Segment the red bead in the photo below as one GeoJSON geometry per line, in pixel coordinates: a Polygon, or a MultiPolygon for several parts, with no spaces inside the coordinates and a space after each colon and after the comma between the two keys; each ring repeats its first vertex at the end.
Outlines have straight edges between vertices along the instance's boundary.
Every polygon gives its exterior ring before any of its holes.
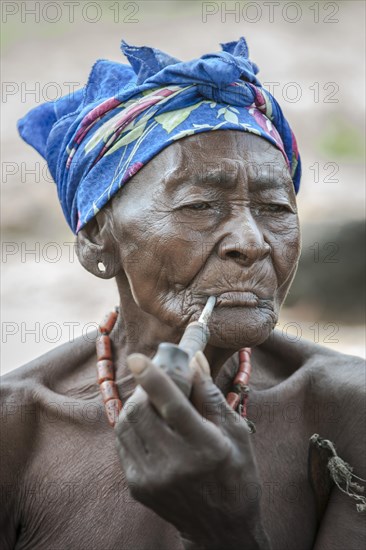
{"type": "Polygon", "coordinates": [[[234,410],[237,408],[240,402],[240,394],[238,394],[234,392],[229,392],[226,397],[226,400],[230,407],[234,410]]]}
{"type": "Polygon", "coordinates": [[[97,362],[98,384],[100,384],[106,380],[114,380],[115,378],[114,367],[112,361],[108,360],[101,360],[97,362]]]}
{"type": "Polygon", "coordinates": [[[105,403],[111,399],[119,399],[118,387],[114,381],[106,380],[100,384],[100,388],[104,403],[105,403]]]}
{"type": "Polygon", "coordinates": [[[102,334],[109,334],[112,330],[115,324],[118,314],[116,311],[112,311],[114,312],[111,312],[107,315],[99,326],[99,329],[102,334]]]}
{"type": "Polygon", "coordinates": [[[239,365],[239,367],[238,372],[245,373],[250,377],[251,373],[251,362],[249,361],[247,362],[241,362],[239,365]]]}
{"type": "Polygon", "coordinates": [[[113,428],[118,418],[120,412],[122,408],[122,403],[120,399],[112,399],[105,403],[105,407],[106,415],[109,423],[113,428]]]}
{"type": "Polygon", "coordinates": [[[239,361],[241,362],[245,362],[250,361],[250,354],[247,350],[247,348],[246,348],[239,350],[239,361]]]}
{"type": "Polygon", "coordinates": [[[233,384],[240,384],[241,386],[248,385],[249,379],[249,375],[247,372],[243,372],[239,371],[235,376],[233,384]]]}
{"type": "Polygon", "coordinates": [[[100,335],[96,341],[96,349],[98,362],[100,360],[106,359],[110,360],[112,359],[111,350],[111,342],[109,336],[105,335],[100,335]]]}

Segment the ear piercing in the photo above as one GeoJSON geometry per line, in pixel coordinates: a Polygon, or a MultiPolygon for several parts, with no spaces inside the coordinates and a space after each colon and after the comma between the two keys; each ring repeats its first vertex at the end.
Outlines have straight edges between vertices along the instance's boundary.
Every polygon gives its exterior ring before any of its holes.
{"type": "Polygon", "coordinates": [[[99,272],[104,273],[106,272],[106,267],[102,261],[99,261],[97,265],[99,272]]]}

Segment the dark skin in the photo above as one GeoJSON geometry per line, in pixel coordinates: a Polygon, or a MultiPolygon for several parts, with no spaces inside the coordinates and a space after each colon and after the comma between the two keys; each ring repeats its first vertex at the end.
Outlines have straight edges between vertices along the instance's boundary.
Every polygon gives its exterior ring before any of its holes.
{"type": "Polygon", "coordinates": [[[2,468],[6,499],[1,514],[2,548],[126,548],[206,548],[284,549],[362,548],[365,538],[362,519],[351,499],[334,488],[318,529],[314,498],[307,476],[308,438],[315,432],[335,442],[339,455],[352,465],[356,474],[365,478],[364,449],[363,361],[305,342],[293,342],[273,329],[296,270],[300,246],[295,194],[281,153],[261,138],[241,132],[218,131],[189,137],[170,146],[146,165],[78,235],[79,257],[84,266],[95,275],[116,278],[120,299],[120,314],[112,336],[119,391],[125,406],[113,434],[103,414],[95,376],[95,344],[79,338],[3,378],[2,386],[4,406],[2,468]],[[205,352],[192,362],[193,390],[188,401],[165,374],[149,361],[162,341],[178,342],[188,322],[197,319],[209,294],[218,295],[218,304],[210,321],[211,338],[205,352]],[[225,405],[225,397],[237,367],[237,350],[245,345],[254,348],[249,415],[256,423],[257,433],[250,436],[245,423],[225,405]],[[250,304],[241,305],[239,293],[224,297],[223,292],[244,291],[255,294],[250,304]],[[103,276],[96,267],[99,259],[107,266],[103,276]]]}

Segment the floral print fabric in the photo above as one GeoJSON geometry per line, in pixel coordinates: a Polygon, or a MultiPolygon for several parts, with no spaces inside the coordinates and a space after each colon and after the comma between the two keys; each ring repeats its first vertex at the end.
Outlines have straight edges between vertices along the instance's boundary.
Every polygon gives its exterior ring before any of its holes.
{"type": "Polygon", "coordinates": [[[275,98],[262,87],[256,76],[258,69],[249,59],[246,41],[242,37],[239,41],[222,44],[223,52],[205,55],[198,59],[184,63],[156,49],[144,47],[132,47],[123,42],[121,48],[132,66],[101,60],[94,65],[85,88],[56,101],[41,105],[28,113],[18,124],[20,135],[46,159],[57,186],[59,198],[66,218],[72,230],[76,233],[108,202],[129,179],[164,148],[179,139],[196,133],[219,130],[239,130],[253,133],[269,141],[283,153],[297,193],[300,184],[301,166],[296,140],[275,98]]]}

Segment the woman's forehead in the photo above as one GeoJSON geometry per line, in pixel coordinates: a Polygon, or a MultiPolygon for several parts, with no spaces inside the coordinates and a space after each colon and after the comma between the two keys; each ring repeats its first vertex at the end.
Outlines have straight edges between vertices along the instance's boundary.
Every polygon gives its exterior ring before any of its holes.
{"type": "MultiPolygon", "coordinates": [[[[256,161],[259,163],[273,161],[277,163],[286,164],[285,160],[281,152],[273,145],[259,136],[254,135],[243,131],[235,131],[223,130],[225,131],[206,132],[193,135],[180,140],[166,148],[158,155],[161,161],[163,158],[168,163],[176,166],[189,167],[192,162],[196,159],[200,162],[204,161],[210,163],[219,158],[225,160],[234,159],[238,161],[256,161]]],[[[154,162],[153,158],[150,163],[154,162]]]]}
{"type": "Polygon", "coordinates": [[[196,175],[207,180],[216,179],[218,175],[225,173],[228,182],[236,177],[240,171],[244,170],[251,179],[258,179],[259,174],[265,178],[272,177],[283,179],[291,179],[286,162],[281,152],[272,144],[258,136],[240,131],[217,131],[193,135],[181,140],[165,149],[154,159],[149,163],[153,169],[154,164],[159,165],[160,177],[167,183],[171,180],[182,179],[186,176],[196,175]]]}
{"type": "Polygon", "coordinates": [[[260,185],[269,189],[280,186],[284,187],[293,195],[293,185],[286,162],[281,152],[275,146],[258,136],[241,131],[224,130],[197,134],[181,139],[165,148],[145,165],[121,190],[120,195],[124,195],[124,201],[129,196],[146,198],[151,195],[174,192],[188,185],[202,185],[209,187],[218,183],[221,189],[233,189],[240,180],[247,180],[254,186],[260,185]]]}
{"type": "Polygon", "coordinates": [[[121,202],[117,201],[124,211],[129,210],[132,203],[147,205],[150,201],[159,203],[170,198],[177,199],[199,189],[218,189],[229,193],[239,191],[244,183],[248,192],[285,193],[286,197],[295,200],[295,192],[287,164],[281,152],[272,144],[258,136],[241,131],[226,130],[196,134],[180,140],[164,149],[144,166],[120,191],[121,202]]]}

